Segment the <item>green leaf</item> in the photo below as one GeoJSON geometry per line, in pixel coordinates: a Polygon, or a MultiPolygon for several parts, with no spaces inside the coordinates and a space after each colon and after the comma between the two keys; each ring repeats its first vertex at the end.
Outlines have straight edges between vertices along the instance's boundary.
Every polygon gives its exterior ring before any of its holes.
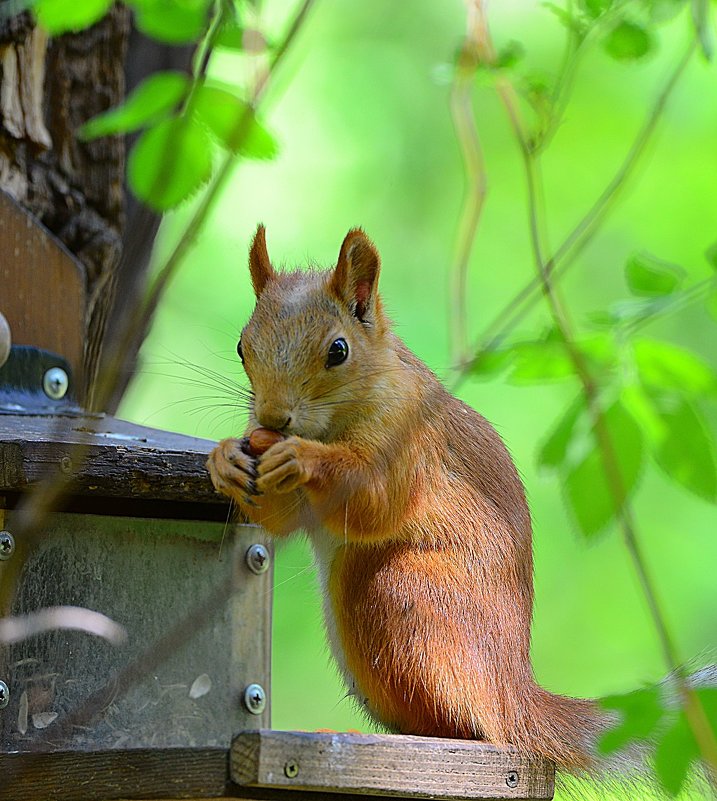
{"type": "MultiPolygon", "coordinates": [[[[688,776],[692,764],[700,758],[700,751],[684,710],[671,714],[672,720],[658,739],[655,757],[655,770],[665,790],[671,795],[676,796],[683,787],[688,776]]],[[[695,692],[713,732],[717,732],[717,691],[713,688],[699,688],[695,692]]]]}
{"type": "Polygon", "coordinates": [[[50,35],[55,36],[68,32],[81,30],[99,21],[109,10],[112,0],[40,0],[34,8],[35,14],[40,24],[50,35]]]}
{"type": "Polygon", "coordinates": [[[246,103],[231,93],[216,87],[204,85],[200,87],[196,94],[193,107],[194,111],[200,120],[209,127],[222,145],[233,152],[238,152],[247,158],[272,159],[278,152],[278,146],[274,138],[255,118],[253,112],[246,103]]]}
{"type": "Polygon", "coordinates": [[[698,409],[687,399],[664,398],[655,398],[655,405],[665,426],[663,438],[651,442],[653,455],[658,465],[670,479],[680,484],[694,494],[710,502],[717,502],[717,463],[714,440],[704,419],[698,409]]]}
{"type": "Polygon", "coordinates": [[[607,53],[613,58],[620,61],[633,61],[644,57],[653,49],[654,43],[651,35],[648,30],[638,23],[627,20],[623,20],[613,27],[604,39],[602,44],[607,53]]]}
{"type": "Polygon", "coordinates": [[[157,40],[174,44],[196,42],[207,27],[209,0],[127,0],[135,10],[135,22],[138,29],[146,35],[157,40]]]}
{"type": "Polygon", "coordinates": [[[537,118],[541,131],[549,127],[551,115],[553,110],[553,100],[549,81],[545,75],[539,72],[533,72],[523,76],[518,86],[521,94],[531,107],[537,118]]]}
{"type": "Polygon", "coordinates": [[[172,112],[187,94],[190,84],[188,76],[183,73],[172,71],[156,73],[141,83],[126,99],[122,104],[95,117],[83,125],[78,131],[79,138],[87,140],[109,135],[134,131],[153,123],[172,112]]]}
{"type": "Polygon", "coordinates": [[[663,296],[671,294],[680,287],[686,276],[685,270],[675,265],[664,262],[648,254],[636,254],[631,256],[626,265],[626,277],[629,288],[634,294],[648,297],[663,296]]]}
{"type": "Polygon", "coordinates": [[[717,271],[717,241],[705,250],[705,256],[709,264],[717,271]]]}
{"type": "Polygon", "coordinates": [[[544,2],[540,4],[552,13],[566,29],[573,31],[577,35],[579,39],[583,38],[586,32],[587,27],[584,21],[573,15],[566,9],[552,2],[544,2]]]}
{"type": "Polygon", "coordinates": [[[564,481],[564,489],[567,503],[582,534],[588,538],[593,537],[611,521],[635,488],[641,471],[643,452],[643,442],[641,432],[635,421],[620,402],[616,401],[604,414],[605,425],[616,461],[617,476],[621,487],[621,494],[616,498],[611,488],[594,428],[592,430],[594,446],[581,461],[569,470],[564,481]]]}
{"type": "Polygon", "coordinates": [[[589,17],[596,19],[611,8],[613,4],[613,0],[581,0],[580,4],[589,17]]]}
{"type": "Polygon", "coordinates": [[[515,66],[525,55],[525,48],[519,41],[511,40],[498,51],[495,61],[491,65],[493,69],[509,69],[515,66]]]}
{"type": "Polygon", "coordinates": [[[569,448],[574,436],[577,422],[586,410],[583,397],[579,396],[568,408],[539,450],[537,460],[539,466],[550,469],[560,468],[566,461],[569,448]]]}
{"type": "Polygon", "coordinates": [[[686,395],[709,396],[717,395],[717,374],[706,362],[691,351],[663,341],[648,339],[640,339],[633,343],[635,363],[640,380],[646,387],[662,390],[674,390],[686,395]]]}
{"type": "Polygon", "coordinates": [[[522,384],[563,378],[574,374],[573,364],[566,351],[565,346],[561,342],[550,340],[540,340],[515,344],[514,349],[514,364],[508,379],[513,383],[522,384]]]}
{"type": "Polygon", "coordinates": [[[598,751],[603,755],[608,755],[622,749],[632,741],[645,739],[651,736],[664,716],[664,711],[662,706],[660,689],[655,686],[625,694],[609,696],[600,699],[600,706],[604,709],[619,713],[620,720],[603,734],[598,741],[598,751]]]}
{"type": "Polygon", "coordinates": [[[224,24],[221,29],[216,40],[216,45],[222,47],[234,50],[244,51],[244,27],[235,21],[231,21],[224,24]]]}
{"type": "Polygon", "coordinates": [[[661,736],[657,744],[654,763],[656,772],[663,787],[671,796],[677,795],[682,787],[688,774],[691,762],[699,756],[699,750],[685,716],[682,711],[661,736]]]}
{"type": "Polygon", "coordinates": [[[628,384],[623,387],[620,396],[624,406],[637,422],[648,440],[655,442],[661,441],[667,433],[666,424],[655,407],[651,399],[645,392],[642,386],[638,384],[628,384]]]}
{"type": "Polygon", "coordinates": [[[503,371],[511,362],[513,358],[513,354],[511,349],[499,349],[494,350],[485,350],[478,354],[470,366],[470,374],[477,378],[493,376],[503,371]]]}
{"type": "MultiPolygon", "coordinates": [[[[509,377],[510,381],[517,384],[523,384],[564,378],[575,373],[574,364],[560,335],[552,329],[540,339],[513,344],[514,365],[509,377]]],[[[593,372],[602,372],[612,366],[615,361],[614,347],[611,338],[605,334],[597,334],[588,338],[581,339],[573,344],[587,360],[593,372]]]]}
{"type": "Polygon", "coordinates": [[[176,206],[196,191],[211,175],[212,163],[211,156],[212,148],[206,129],[194,119],[183,116],[164,120],[146,131],[135,144],[128,161],[128,180],[133,191],[142,200],[159,211],[165,211],[176,206]]]}

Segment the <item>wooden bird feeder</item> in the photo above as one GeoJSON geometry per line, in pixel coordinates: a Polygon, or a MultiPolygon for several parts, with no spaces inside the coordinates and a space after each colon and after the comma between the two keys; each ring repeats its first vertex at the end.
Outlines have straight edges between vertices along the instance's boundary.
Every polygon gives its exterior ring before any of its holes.
{"type": "Polygon", "coordinates": [[[7,325],[0,325],[0,615],[0,745],[0,796],[3,801],[214,798],[274,798],[299,790],[307,800],[349,793],[418,798],[552,798],[553,766],[481,743],[402,736],[281,732],[270,730],[271,549],[265,534],[257,526],[228,523],[228,508],[212,488],[204,466],[211,442],[133,425],[106,415],[87,413],[78,406],[75,391],[82,362],[85,299],[82,265],[22,209],[0,195],[0,312],[7,325]],[[15,536],[28,490],[49,475],[71,480],[63,504],[31,538],[15,536]],[[8,636],[7,620],[30,628],[60,606],[58,621],[70,606],[102,614],[127,631],[127,642],[113,644],[87,631],[51,626],[8,636]]]}

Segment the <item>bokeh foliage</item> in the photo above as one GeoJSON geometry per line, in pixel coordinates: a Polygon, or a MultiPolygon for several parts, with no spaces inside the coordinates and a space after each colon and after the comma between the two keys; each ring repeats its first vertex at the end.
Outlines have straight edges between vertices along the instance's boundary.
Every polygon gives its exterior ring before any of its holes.
{"type": "MultiPolygon", "coordinates": [[[[700,44],[667,105],[658,129],[606,221],[559,285],[583,355],[605,403],[605,424],[616,445],[623,490],[633,506],[640,539],[680,654],[707,662],[717,637],[715,510],[717,484],[714,449],[717,347],[715,275],[717,228],[714,67],[710,61],[714,23],[704,0],[584,0],[559,5],[514,0],[489,9],[499,59],[476,76],[475,117],[486,157],[489,192],[471,263],[467,301],[471,337],[477,337],[502,304],[534,275],[519,149],[492,87],[496,72],[508,73],[521,91],[533,147],[541,149],[547,237],[557,245],[613,175],[690,36],[700,44]],[[585,50],[569,77],[572,92],[557,126],[548,108],[566,35],[585,50]]],[[[464,26],[463,4],[419,1],[409,4],[340,1],[316,5],[269,111],[239,149],[242,155],[274,160],[240,163],[219,207],[165,298],[122,411],[135,420],[214,438],[236,434],[243,425],[230,394],[215,385],[206,369],[242,381],[234,343],[253,306],[244,255],[255,224],[264,221],[274,262],[332,264],[345,231],[361,224],[383,252],[382,296],[406,341],[450,386],[456,379],[447,330],[452,309],[448,290],[464,177],[448,111],[449,87],[464,26]]],[[[625,714],[611,746],[665,723],[658,763],[667,790],[677,791],[694,748],[682,717],[667,712],[653,689],[620,695],[660,678],[665,669],[645,603],[613,526],[614,502],[608,491],[591,421],[563,343],[544,305],[539,305],[504,342],[476,362],[459,393],[494,423],[507,442],[526,481],[535,521],[537,602],[533,654],[538,679],[555,692],[608,696],[625,714]]],[[[231,134],[243,114],[252,65],[234,23],[216,34],[209,82],[198,87],[170,74],[151,79],[124,108],[85,129],[87,135],[147,127],[128,165],[134,191],[160,208],[170,208],[208,180],[213,146],[235,149],[231,134]]],[[[295,542],[280,549],[277,565],[274,722],[279,728],[365,727],[344,698],[324,655],[319,606],[305,546],[295,542]]],[[[269,41],[281,30],[287,7],[276,0],[261,8],[269,41]]],[[[191,210],[191,202],[167,219],[159,249],[169,249],[191,210]]],[[[153,14],[170,4],[132,3],[151,34],[153,14]]],[[[177,25],[185,37],[199,3],[187,3],[177,25]]]]}

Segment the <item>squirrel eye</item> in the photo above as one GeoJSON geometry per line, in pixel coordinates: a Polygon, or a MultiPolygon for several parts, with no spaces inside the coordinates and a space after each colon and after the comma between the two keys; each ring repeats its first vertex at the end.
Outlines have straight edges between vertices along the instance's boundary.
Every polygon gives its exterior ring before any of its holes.
{"type": "Polygon", "coordinates": [[[345,361],[349,352],[348,344],[344,338],[337,338],[331,345],[328,352],[326,366],[327,368],[335,366],[345,361]]]}
{"type": "Polygon", "coordinates": [[[244,357],[242,349],[241,337],[237,343],[237,352],[240,359],[243,364],[244,362],[244,357]]]}

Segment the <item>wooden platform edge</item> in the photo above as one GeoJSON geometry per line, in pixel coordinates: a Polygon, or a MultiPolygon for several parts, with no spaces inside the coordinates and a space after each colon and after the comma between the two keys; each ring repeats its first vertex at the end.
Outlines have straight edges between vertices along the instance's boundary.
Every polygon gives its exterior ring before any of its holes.
{"type": "Polygon", "coordinates": [[[526,757],[511,749],[502,749],[483,742],[397,735],[334,733],[314,733],[259,730],[238,734],[232,745],[230,759],[231,780],[240,786],[336,793],[354,793],[411,798],[459,799],[553,799],[555,767],[547,760],[526,757]]]}

